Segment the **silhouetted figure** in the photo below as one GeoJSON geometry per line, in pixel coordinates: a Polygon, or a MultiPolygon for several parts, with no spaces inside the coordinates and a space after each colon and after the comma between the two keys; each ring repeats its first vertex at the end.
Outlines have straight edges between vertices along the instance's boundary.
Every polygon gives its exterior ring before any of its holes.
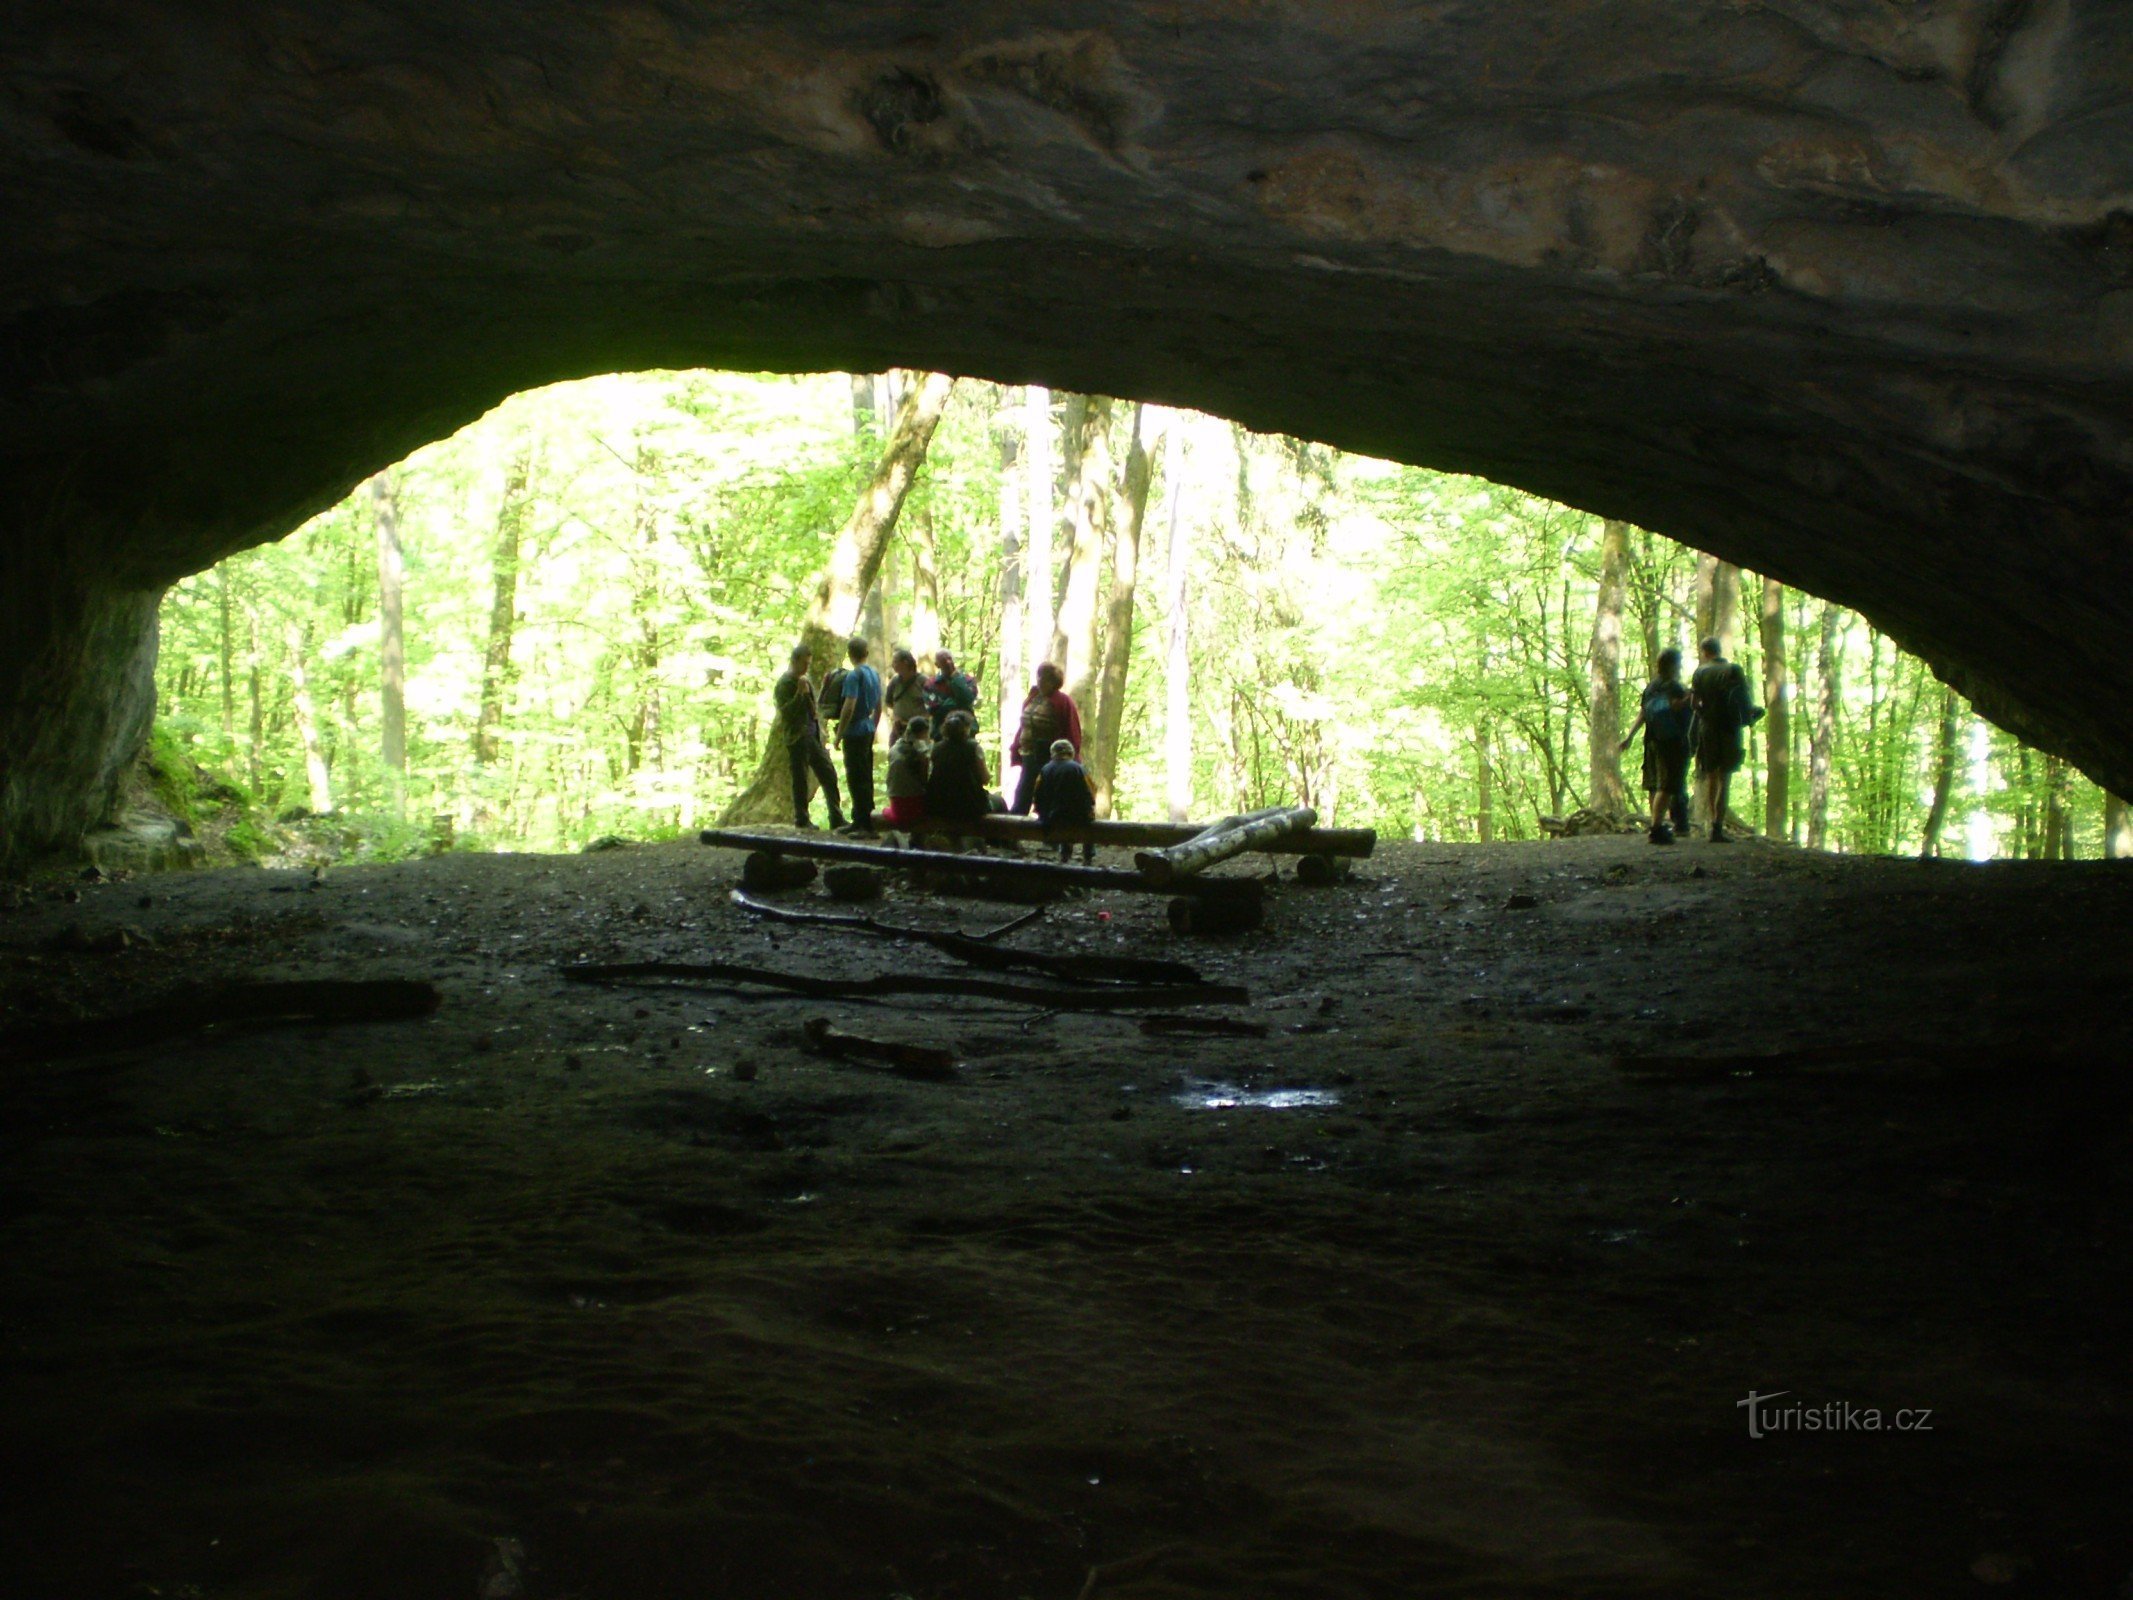
{"type": "Polygon", "coordinates": [[[983,754],[975,738],[975,722],[964,713],[951,713],[943,725],[941,739],[934,744],[925,792],[927,818],[947,822],[974,822],[992,811],[988,773],[983,754]]]}
{"type": "Polygon", "coordinates": [[[1670,648],[1658,656],[1656,677],[1642,690],[1639,712],[1620,748],[1626,751],[1641,727],[1644,735],[1643,787],[1649,798],[1651,818],[1650,843],[1661,845],[1672,844],[1676,838],[1668,817],[1680,816],[1685,807],[1691,714],[1689,689],[1680,677],[1681,654],[1670,648]]]}
{"type": "Polygon", "coordinates": [[[855,637],[848,642],[847,652],[851,665],[845,670],[838,727],[852,807],[851,828],[857,832],[872,832],[874,810],[874,749],[882,700],[880,675],[867,661],[869,647],[866,639],[855,637]]]}
{"type": "Polygon", "coordinates": [[[1689,684],[1694,717],[1692,740],[1695,755],[1698,792],[1706,813],[1711,844],[1730,842],[1725,822],[1731,775],[1743,764],[1745,753],[1744,733],[1763,713],[1749,699],[1745,678],[1739,667],[1722,657],[1720,640],[1713,636],[1701,641],[1699,665],[1689,684]]]}
{"type": "Polygon", "coordinates": [[[819,783],[826,799],[833,829],[845,826],[835,772],[822,744],[815,687],[810,680],[811,649],[803,644],[792,650],[788,669],[775,683],[773,697],[779,729],[786,743],[792,784],[794,826],[811,829],[808,786],[810,771],[819,783]]]}
{"type": "MultiPolygon", "coordinates": [[[[1075,756],[1074,746],[1064,738],[1052,742],[1049,762],[1043,767],[1035,786],[1034,809],[1047,831],[1088,825],[1095,820],[1094,790],[1087,772],[1075,756]]],[[[1063,841],[1058,844],[1059,858],[1062,863],[1070,858],[1072,845],[1063,841]]],[[[1094,842],[1083,843],[1084,864],[1094,862],[1094,842]]]]}

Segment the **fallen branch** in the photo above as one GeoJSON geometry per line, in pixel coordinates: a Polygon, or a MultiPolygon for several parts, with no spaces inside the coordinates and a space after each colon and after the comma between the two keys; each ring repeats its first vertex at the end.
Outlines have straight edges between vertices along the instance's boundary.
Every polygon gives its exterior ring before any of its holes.
{"type": "Polygon", "coordinates": [[[1139,874],[1151,887],[1186,889],[1190,880],[1208,867],[1253,848],[1286,839],[1315,826],[1317,814],[1310,806],[1272,810],[1224,819],[1185,842],[1160,849],[1138,852],[1134,861],[1139,874]]]}
{"type": "Polygon", "coordinates": [[[1153,1036],[1197,1035],[1262,1038],[1268,1037],[1269,1029],[1264,1023],[1224,1017],[1202,1017],[1165,1013],[1147,1016],[1139,1020],[1140,1032],[1153,1036]]]}
{"type": "MultiPolygon", "coordinates": [[[[1094,845],[1126,849],[1163,848],[1188,842],[1206,831],[1207,825],[1104,820],[1048,830],[1037,818],[997,814],[967,821],[926,820],[905,831],[921,838],[929,836],[964,838],[1001,843],[1094,845]]],[[[1314,827],[1299,833],[1251,845],[1249,849],[1278,854],[1321,855],[1359,858],[1372,856],[1378,839],[1374,829],[1314,827]]]]}
{"type": "Polygon", "coordinates": [[[1201,984],[1204,980],[1197,969],[1179,962],[1130,956],[1059,954],[1004,949],[989,941],[955,933],[881,922],[869,916],[798,910],[766,904],[735,890],[731,896],[734,903],[752,914],[778,922],[834,927],[927,944],[971,965],[994,970],[1022,970],[1070,982],[1109,983],[1201,984]]]}
{"type": "Polygon", "coordinates": [[[424,980],[384,979],[380,980],[309,980],[209,986],[114,1017],[20,1028],[0,1036],[0,1060],[26,1063],[74,1058],[158,1043],[218,1028],[390,1021],[428,1017],[438,1009],[442,998],[434,985],[424,980]]]}
{"type": "Polygon", "coordinates": [[[758,985],[819,999],[842,1000],[909,994],[995,999],[1059,1010],[1097,1010],[1249,1003],[1249,992],[1240,987],[1213,984],[1080,988],[1018,984],[981,978],[892,973],[857,979],[820,978],[728,963],[651,962],[563,965],[559,973],[571,982],[624,983],[662,979],[697,983],[758,985]]]}
{"type": "Polygon", "coordinates": [[[881,1064],[897,1075],[925,1081],[952,1081],[956,1075],[952,1051],[913,1044],[876,1040],[835,1030],[827,1018],[813,1018],[802,1025],[803,1046],[813,1053],[832,1058],[881,1064]]]}

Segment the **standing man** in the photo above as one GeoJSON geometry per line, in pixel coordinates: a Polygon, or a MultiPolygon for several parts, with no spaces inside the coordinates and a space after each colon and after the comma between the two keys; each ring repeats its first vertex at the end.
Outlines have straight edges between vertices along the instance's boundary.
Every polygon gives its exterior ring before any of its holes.
{"type": "Polygon", "coordinates": [[[822,745],[815,689],[810,680],[811,650],[804,642],[792,650],[788,670],[776,680],[773,694],[776,718],[787,747],[792,786],[795,826],[804,829],[815,827],[809,816],[809,773],[819,781],[828,804],[833,829],[845,826],[834,769],[822,745]]]}
{"type": "Polygon", "coordinates": [[[1680,677],[1681,653],[1671,647],[1658,655],[1655,679],[1642,690],[1639,713],[1619,748],[1626,752],[1641,726],[1644,735],[1643,786],[1649,797],[1651,814],[1650,842],[1656,845],[1672,844],[1676,837],[1668,815],[1683,806],[1689,756],[1689,690],[1680,677]]]}
{"type": "Polygon", "coordinates": [[[1014,760],[1019,769],[1013,813],[1028,816],[1034,802],[1036,785],[1056,739],[1069,743],[1077,760],[1082,746],[1082,728],[1077,706],[1064,691],[1064,672],[1056,663],[1046,662],[1037,667],[1035,683],[1025,699],[1014,747],[1014,760]]]}
{"type": "Polygon", "coordinates": [[[1722,656],[1720,640],[1714,636],[1700,642],[1700,664],[1690,681],[1690,697],[1695,716],[1693,741],[1698,797],[1706,809],[1710,843],[1731,842],[1725,828],[1731,775],[1743,764],[1745,754],[1744,731],[1762,716],[1762,710],[1752,705],[1741,670],[1722,656]]]}
{"type": "Polygon", "coordinates": [[[879,673],[866,662],[870,647],[864,638],[853,637],[847,647],[850,665],[843,675],[843,691],[838,726],[852,808],[851,831],[865,833],[873,832],[874,794],[874,749],[883,696],[879,673]]]}
{"type": "Polygon", "coordinates": [[[928,682],[920,677],[915,656],[908,648],[898,648],[892,652],[892,671],[884,686],[884,706],[890,718],[890,736],[892,745],[902,740],[909,725],[914,718],[928,715],[931,696],[928,682]]]}
{"type": "Polygon", "coordinates": [[[933,656],[937,674],[927,682],[926,697],[929,711],[935,728],[942,727],[948,715],[960,710],[971,717],[974,730],[978,724],[977,707],[977,684],[972,677],[957,670],[953,656],[947,649],[941,649],[933,656]]]}

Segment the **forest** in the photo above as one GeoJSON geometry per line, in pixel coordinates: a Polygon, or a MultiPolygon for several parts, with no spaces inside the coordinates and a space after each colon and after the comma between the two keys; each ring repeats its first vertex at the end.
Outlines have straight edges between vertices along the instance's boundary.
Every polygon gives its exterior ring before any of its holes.
{"type": "Polygon", "coordinates": [[[243,857],[276,860],[293,825],[330,818],[346,852],[384,859],[447,848],[573,850],[600,839],[667,837],[717,820],[787,820],[764,773],[772,684],[794,640],[862,632],[876,647],[949,648],[978,679],[994,755],[1037,661],[1059,660],[1084,717],[1101,806],[1119,817],[1208,816],[1285,801],[1415,840],[1533,838],[1551,818],[1639,809],[1637,753],[1615,754],[1657,652],[1717,632],[1768,709],[1731,796],[1738,817],[1770,837],[1839,852],[2056,859],[2123,853],[2125,809],[2070,767],[1995,728],[1866,618],[1657,536],[1478,479],[1380,461],[1166,407],[914,373],[786,376],[693,371],[613,375],[530,391],[375,477],[282,541],[241,553],[175,586],[163,604],[154,755],[161,767],[205,774],[239,819],[225,841],[243,857]]]}

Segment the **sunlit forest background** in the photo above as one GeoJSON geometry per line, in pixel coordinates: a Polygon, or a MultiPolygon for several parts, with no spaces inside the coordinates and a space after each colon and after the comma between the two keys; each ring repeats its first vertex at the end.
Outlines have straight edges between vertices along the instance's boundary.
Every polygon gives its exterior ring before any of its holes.
{"type": "MultiPolygon", "coordinates": [[[[1755,732],[1732,808],[1757,830],[1839,851],[2052,857],[2104,853],[2106,798],[2076,772],[1992,727],[1863,617],[1636,530],[1476,479],[1373,460],[1188,412],[966,381],[953,386],[858,615],[884,666],[889,645],[948,646],[980,679],[990,747],[1036,660],[1071,635],[1085,720],[1105,723],[1117,816],[1211,815],[1294,800],[1336,821],[1426,840],[1522,839],[1583,808],[1623,809],[1607,756],[1658,651],[1719,630],[1774,713],[1755,732]]],[[[440,847],[569,850],[606,835],[649,839],[705,825],[732,806],[763,763],[772,687],[917,376],[615,375],[526,393],[379,476],[281,542],[243,553],[175,587],[163,606],[156,754],[197,765],[262,820],[232,830],[239,853],[271,854],[273,822],[306,813],[341,819],[358,853],[391,857],[440,847]]],[[[1619,765],[1632,812],[1641,802],[1635,749],[1619,765]]]]}

